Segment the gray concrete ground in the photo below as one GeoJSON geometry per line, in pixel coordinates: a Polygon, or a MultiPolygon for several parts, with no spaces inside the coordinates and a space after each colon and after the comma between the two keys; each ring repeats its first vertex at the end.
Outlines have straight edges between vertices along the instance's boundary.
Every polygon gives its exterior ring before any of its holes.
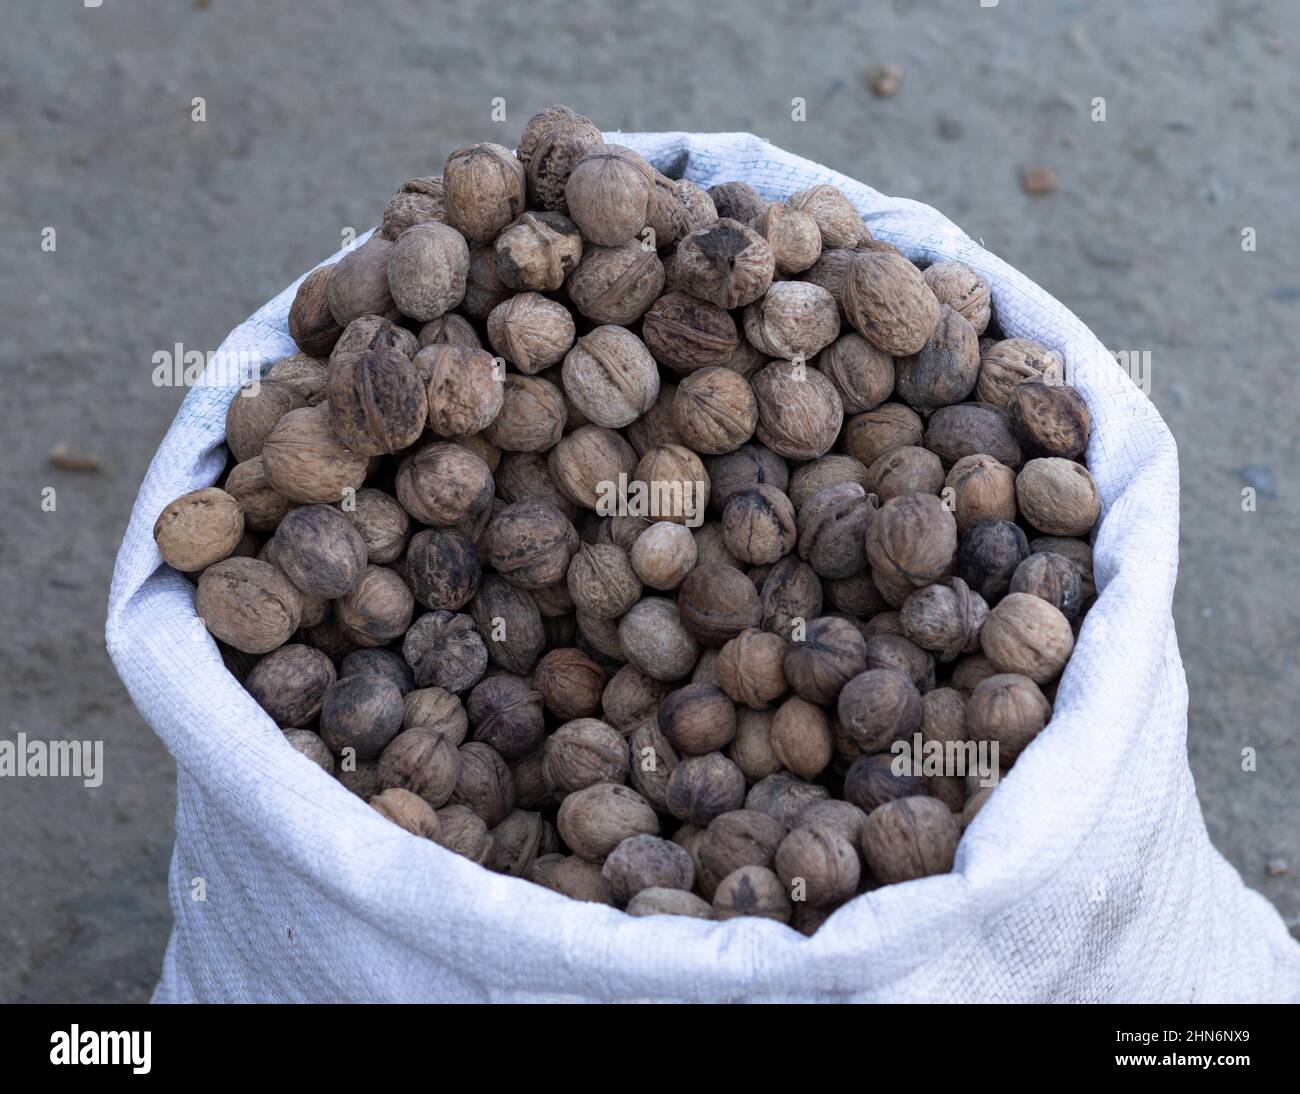
{"type": "Polygon", "coordinates": [[[1182,570],[1175,609],[1191,691],[1189,753],[1214,841],[1295,928],[1300,921],[1300,749],[1297,745],[1297,516],[1300,221],[1294,205],[1300,13],[1288,0],[1127,3],[825,0],[798,2],[575,0],[349,4],[346,0],[75,5],[9,0],[0,47],[0,341],[5,393],[0,405],[0,586],[4,732],[106,741],[107,780],[93,791],[52,779],[0,782],[0,1000],[145,999],[156,976],[169,923],[164,882],[171,835],[174,765],[127,699],[103,650],[102,627],[113,556],[138,484],[182,394],[150,385],[151,355],[176,343],[212,350],[230,328],[339,243],[343,228],[370,226],[403,178],[435,172],[454,147],[483,138],[511,144],[535,108],[564,101],[611,129],[750,130],[884,190],[932,203],[1072,307],[1110,347],[1151,351],[1155,400],[1179,439],[1183,478],[1182,570]],[[1039,198],[1022,193],[1019,170],[1038,163],[1056,170],[1057,190],[1039,198]],[[901,65],[897,94],[879,99],[863,83],[870,66],[901,65]],[[48,457],[60,443],[99,462],[95,471],[57,470],[48,457]],[[1258,490],[1258,512],[1241,511],[1242,486],[1258,490]],[[1242,747],[1258,749],[1258,771],[1241,771],[1242,747]],[[508,121],[491,121],[493,97],[506,98],[508,121]],[[41,510],[42,487],[56,487],[56,512],[41,510]],[[1258,251],[1243,253],[1241,230],[1256,229],[1258,251]],[[791,120],[793,97],[807,100],[807,121],[791,120]],[[191,121],[193,97],[206,99],[206,122],[191,121]],[[40,249],[45,226],[57,229],[57,250],[40,249]],[[1106,99],[1106,121],[1091,119],[1095,96],[1106,99]]]}

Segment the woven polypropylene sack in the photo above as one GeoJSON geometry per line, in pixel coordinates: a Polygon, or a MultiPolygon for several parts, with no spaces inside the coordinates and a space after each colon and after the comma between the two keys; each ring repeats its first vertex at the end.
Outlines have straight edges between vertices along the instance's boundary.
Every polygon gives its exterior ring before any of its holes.
{"type": "MultiPolygon", "coordinates": [[[[1087,458],[1104,500],[1093,553],[1100,597],[1087,618],[1057,694],[1054,716],[964,834],[952,873],[875,890],[840,908],[812,938],[759,918],[714,922],[675,917],[634,918],[607,906],[576,902],[524,881],[498,875],[397,828],[290,747],[274,724],[228,672],[194,609],[192,584],[162,563],[150,533],[157,514],[173,497],[216,481],[225,464],[224,413],[238,381],[213,374],[189,393],[147,472],[117,561],[107,623],[108,648],[134,702],[177,760],[176,842],[169,879],[174,928],[155,998],[160,1001],[442,1000],[447,1001],[1278,1000],[1300,993],[1300,950],[1270,905],[1246,886],[1208,840],[1186,760],[1187,693],[1171,613],[1178,544],[1178,469],[1175,442],[1151,403],[1072,312],[923,204],[890,197],[746,134],[616,134],[665,172],[707,185],[742,178],[773,200],[821,182],[836,185],[856,204],[874,233],[917,260],[959,259],[989,282],[999,323],[1007,335],[1031,338],[1059,350],[1095,421],[1087,458]]],[[[295,284],[234,330],[221,349],[264,365],[296,350],[285,324],[295,284]]]]}

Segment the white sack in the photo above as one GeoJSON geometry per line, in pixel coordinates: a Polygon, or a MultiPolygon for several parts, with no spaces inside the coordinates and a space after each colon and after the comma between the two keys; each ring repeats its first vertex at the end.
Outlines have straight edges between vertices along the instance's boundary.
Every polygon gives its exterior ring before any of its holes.
{"type": "MultiPolygon", "coordinates": [[[[183,492],[215,482],[224,467],[223,421],[235,382],[213,380],[191,391],[147,472],[117,561],[107,623],[108,649],[136,705],[177,760],[178,800],[170,889],[174,923],[157,1001],[927,1000],[1215,1001],[1282,1000],[1300,993],[1300,950],[1269,903],[1248,888],[1208,840],[1185,755],[1187,692],[1170,611],[1177,564],[1179,484],[1176,445],[1156,410],[1071,312],[924,204],[889,197],[749,135],[616,134],[664,170],[704,185],[742,178],[773,199],[824,181],[839,186],[862,211],[873,233],[918,260],[961,259],[989,282],[1002,328],[1062,351],[1071,382],[1087,397],[1095,423],[1088,459],[1105,503],[1094,555],[1101,590],[1059,689],[1053,720],[1018,762],[962,840],[953,874],[882,888],[845,905],[811,940],[773,921],[630,917],[609,907],[574,902],[524,881],[499,876],[395,827],[299,754],[230,674],[194,611],[192,584],[162,564],[150,533],[160,508],[183,492]],[[206,879],[206,902],[191,899],[196,877],[206,879]]],[[[234,330],[221,348],[253,352],[264,365],[296,350],[285,329],[295,284],[234,330]]]]}

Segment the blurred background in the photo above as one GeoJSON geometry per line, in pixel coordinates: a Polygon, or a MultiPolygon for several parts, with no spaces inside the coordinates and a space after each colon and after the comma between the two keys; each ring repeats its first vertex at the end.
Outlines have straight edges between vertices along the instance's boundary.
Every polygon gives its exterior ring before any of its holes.
{"type": "Polygon", "coordinates": [[[1111,349],[1150,352],[1151,394],[1179,441],[1182,472],[1181,569],[1175,613],[1191,693],[1189,753],[1210,834],[1219,848],[1300,934],[1300,744],[1297,739],[1300,531],[1292,473],[1300,466],[1300,220],[1294,197],[1300,140],[1300,10],[1288,0],[1098,0],[801,0],[789,4],[748,0],[460,0],[456,3],[214,0],[158,2],[8,0],[0,58],[0,369],[0,459],[0,695],[5,696],[1,735],[104,740],[106,779],[98,790],[67,779],[0,781],[0,1000],[146,1000],[157,977],[170,920],[165,885],[172,833],[174,764],[128,700],[103,649],[103,624],[114,555],[140,480],[184,392],[151,385],[152,355],[175,345],[214,351],[231,328],[341,243],[342,231],[372,226],[405,178],[438,172],[449,151],[480,139],[514,146],[525,120],[541,106],[565,102],[609,130],[747,130],[891,193],[931,203],[1074,310],[1111,349]],[[1257,771],[1242,771],[1244,747],[1257,750],[1257,771]],[[56,511],[41,508],[43,488],[56,488],[56,511]],[[492,120],[493,98],[504,98],[507,121],[492,120]]]}

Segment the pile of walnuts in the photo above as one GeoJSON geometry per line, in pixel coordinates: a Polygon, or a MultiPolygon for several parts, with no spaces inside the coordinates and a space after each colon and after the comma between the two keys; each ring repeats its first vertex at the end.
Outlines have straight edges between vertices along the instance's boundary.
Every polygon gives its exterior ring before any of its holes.
{"type": "Polygon", "coordinates": [[[1087,535],[1099,516],[1099,491],[1083,463],[1091,417],[1052,349],[998,334],[988,284],[955,261],[920,267],[871,233],[844,194],[823,184],[773,203],[742,181],[710,188],[668,178],[564,106],[532,117],[515,152],[491,143],[454,151],[439,176],[409,180],[390,201],[374,236],[301,282],[288,321],[300,352],[275,362],[231,401],[226,426],[232,463],[221,484],[179,497],[160,514],[154,532],[163,560],[196,580],[195,606],[231,669],[294,746],[399,826],[496,870],[640,915],[765,916],[810,933],[839,905],[867,889],[951,870],[960,835],[991,791],[969,773],[918,774],[895,765],[895,742],[994,742],[1004,771],[1050,719],[1053,693],[1094,592],[1087,535]]]}

